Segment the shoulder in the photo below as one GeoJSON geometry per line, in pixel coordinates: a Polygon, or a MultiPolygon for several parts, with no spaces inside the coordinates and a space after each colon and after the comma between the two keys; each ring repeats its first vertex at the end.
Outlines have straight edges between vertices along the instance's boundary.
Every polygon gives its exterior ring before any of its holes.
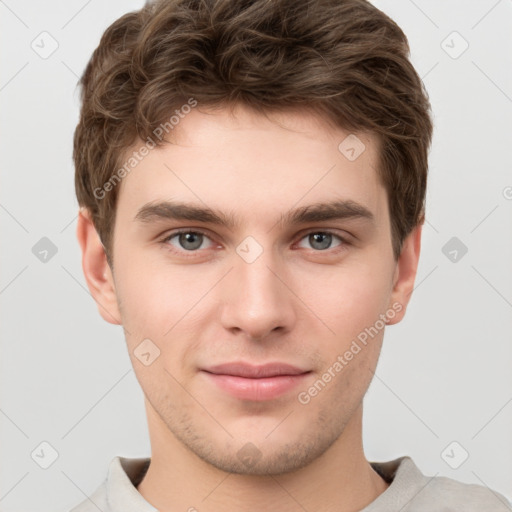
{"type": "Polygon", "coordinates": [[[97,512],[100,510],[106,512],[109,510],[108,508],[106,486],[106,482],[103,482],[96,490],[96,491],[72,509],[71,508],[70,512],[97,512]]]}
{"type": "Polygon", "coordinates": [[[474,512],[512,512],[512,505],[503,495],[494,490],[483,485],[463,483],[454,479],[443,476],[439,477],[424,477],[426,481],[425,493],[418,494],[418,505],[430,506],[432,502],[442,506],[442,510],[448,512],[455,511],[474,512]]]}
{"type": "Polygon", "coordinates": [[[73,508],[70,512],[117,512],[131,510],[136,510],[139,512],[158,512],[138,492],[136,487],[147,470],[150,462],[150,458],[129,458],[117,456],[111,460],[108,470],[106,478],[96,490],[88,497],[73,508]]]}
{"type": "Polygon", "coordinates": [[[388,488],[365,512],[375,512],[392,507],[406,512],[512,512],[512,504],[501,494],[483,485],[463,483],[454,479],[442,476],[425,476],[410,457],[404,456],[392,461],[371,463],[375,470],[386,480],[391,483],[388,488]]]}

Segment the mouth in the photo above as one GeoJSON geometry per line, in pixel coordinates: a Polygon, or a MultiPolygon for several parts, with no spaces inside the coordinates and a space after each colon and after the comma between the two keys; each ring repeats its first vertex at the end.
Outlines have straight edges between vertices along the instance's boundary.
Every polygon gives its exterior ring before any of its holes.
{"type": "Polygon", "coordinates": [[[209,381],[214,383],[218,388],[236,398],[244,400],[260,401],[271,400],[290,392],[301,383],[312,372],[284,363],[272,363],[256,366],[238,362],[219,365],[200,370],[209,381]]]}

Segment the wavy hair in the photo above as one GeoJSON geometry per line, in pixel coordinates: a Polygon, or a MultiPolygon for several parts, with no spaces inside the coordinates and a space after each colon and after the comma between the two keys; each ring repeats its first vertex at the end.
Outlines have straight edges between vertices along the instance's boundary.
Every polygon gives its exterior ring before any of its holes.
{"type": "MultiPolygon", "coordinates": [[[[377,172],[388,194],[393,252],[397,260],[405,238],[424,218],[429,149],[433,128],[427,91],[409,59],[410,51],[407,38],[395,22],[366,0],[157,0],[119,18],[105,31],[80,80],[81,96],[80,118],[74,136],[75,189],[79,205],[88,209],[111,265],[112,234],[115,221],[118,188],[114,187],[101,198],[97,193],[122,165],[128,151],[137,139],[147,140],[170,115],[192,98],[202,106],[222,108],[240,103],[262,113],[290,108],[314,110],[335,126],[354,131],[367,131],[376,135],[380,148],[377,172]]],[[[165,139],[156,139],[157,146],[165,143],[165,139]]]]}

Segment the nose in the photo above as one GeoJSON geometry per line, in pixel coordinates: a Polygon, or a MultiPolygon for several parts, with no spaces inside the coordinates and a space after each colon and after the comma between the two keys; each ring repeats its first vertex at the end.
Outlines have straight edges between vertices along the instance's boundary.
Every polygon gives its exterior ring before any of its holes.
{"type": "Polygon", "coordinates": [[[296,319],[296,313],[294,305],[294,295],[287,282],[286,273],[282,265],[278,265],[277,258],[272,258],[271,250],[263,252],[255,261],[250,263],[241,258],[235,259],[234,267],[225,280],[223,291],[221,321],[224,328],[237,335],[243,334],[251,340],[263,340],[271,335],[274,331],[282,334],[291,330],[296,319]]]}

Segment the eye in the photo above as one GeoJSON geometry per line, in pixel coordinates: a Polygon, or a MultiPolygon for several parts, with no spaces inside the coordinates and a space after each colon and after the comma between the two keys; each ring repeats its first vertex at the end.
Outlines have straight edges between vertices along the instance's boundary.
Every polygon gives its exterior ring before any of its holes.
{"type": "Polygon", "coordinates": [[[164,239],[163,238],[162,243],[172,246],[175,250],[180,251],[194,252],[201,248],[204,249],[209,247],[201,247],[205,239],[209,240],[206,234],[199,231],[191,231],[183,230],[172,233],[164,239]],[[172,239],[176,239],[174,244],[172,239]]]}
{"type": "MultiPolygon", "coordinates": [[[[199,251],[215,247],[215,245],[207,234],[198,230],[190,230],[182,229],[171,233],[164,238],[161,242],[167,249],[174,253],[179,254],[185,257],[197,255],[199,251]]],[[[302,236],[300,241],[307,240],[311,248],[316,252],[327,251],[332,248],[334,252],[345,249],[350,244],[344,237],[329,231],[312,231],[302,236]],[[337,244],[333,246],[333,239],[339,240],[337,244]]],[[[299,247],[304,247],[300,242],[299,247]]]]}
{"type": "Polygon", "coordinates": [[[304,236],[301,240],[307,239],[308,243],[310,243],[313,248],[318,251],[324,251],[333,248],[332,246],[333,238],[339,239],[340,243],[333,247],[338,247],[344,245],[348,245],[348,242],[344,238],[329,231],[315,231],[309,233],[304,236]]]}

